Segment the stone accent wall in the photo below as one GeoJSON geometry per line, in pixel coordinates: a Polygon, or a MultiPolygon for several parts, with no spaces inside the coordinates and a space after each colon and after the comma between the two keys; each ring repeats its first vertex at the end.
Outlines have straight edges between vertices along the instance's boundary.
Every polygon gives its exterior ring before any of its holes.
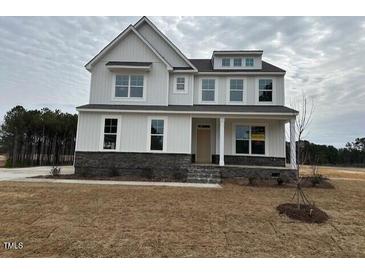
{"type": "Polygon", "coordinates": [[[118,175],[123,176],[129,176],[142,177],[150,179],[178,181],[186,181],[188,167],[191,165],[191,155],[189,154],[152,153],[140,153],[118,152],[83,152],[75,151],[75,173],[79,175],[100,176],[114,176],[118,175]]]}
{"type": "MultiPolygon", "coordinates": [[[[285,167],[285,158],[277,157],[267,157],[255,156],[233,155],[226,155],[225,154],[224,159],[226,165],[242,165],[263,166],[285,167]]],[[[212,162],[215,164],[219,164],[219,155],[215,154],[217,155],[212,155],[212,162]]]]}
{"type": "Polygon", "coordinates": [[[235,178],[248,178],[253,177],[259,179],[271,179],[280,177],[287,182],[292,182],[298,178],[298,174],[296,170],[285,168],[256,168],[252,167],[248,168],[240,167],[225,166],[221,167],[220,166],[221,176],[222,179],[235,178]]]}
{"type": "MultiPolygon", "coordinates": [[[[188,154],[152,153],[107,152],[82,152],[76,151],[75,156],[75,173],[84,176],[129,176],[146,178],[151,180],[168,181],[175,181],[186,182],[189,168],[192,167],[192,155],[188,154]]],[[[247,178],[252,177],[264,179],[270,179],[274,177],[281,177],[289,181],[293,179],[297,178],[297,171],[288,168],[270,167],[265,168],[225,166],[221,167],[216,165],[203,165],[207,168],[213,168],[219,170],[222,179],[231,178],[247,178]]],[[[263,163],[258,161],[263,159],[263,157],[253,157],[260,159],[256,162],[250,157],[243,157],[247,160],[250,159],[251,163],[243,162],[247,165],[261,165],[270,166],[267,162],[263,163]]],[[[232,164],[231,158],[226,158],[226,164],[232,164]]],[[[285,161],[285,158],[278,158],[278,161],[285,161]]],[[[214,155],[218,161],[219,159],[218,155],[214,155]]],[[[268,162],[270,158],[265,157],[268,162]]],[[[237,161],[233,163],[237,164],[237,161]]]]}

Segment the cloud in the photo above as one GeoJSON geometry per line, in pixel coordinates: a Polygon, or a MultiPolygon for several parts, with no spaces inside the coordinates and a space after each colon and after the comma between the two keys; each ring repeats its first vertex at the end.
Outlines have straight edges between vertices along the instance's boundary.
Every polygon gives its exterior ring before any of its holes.
{"type": "MultiPolygon", "coordinates": [[[[365,65],[365,17],[151,17],[157,26],[190,58],[210,58],[213,49],[264,49],[264,59],[286,70],[286,103],[291,102],[303,92],[314,99],[316,107],[310,132],[307,138],[316,142],[333,144],[339,146],[357,137],[365,135],[364,119],[365,115],[365,65]]],[[[15,105],[19,104],[29,107],[47,106],[72,111],[74,107],[88,102],[90,74],[83,68],[85,64],[128,25],[137,21],[139,17],[0,17],[0,116],[15,105]]]]}

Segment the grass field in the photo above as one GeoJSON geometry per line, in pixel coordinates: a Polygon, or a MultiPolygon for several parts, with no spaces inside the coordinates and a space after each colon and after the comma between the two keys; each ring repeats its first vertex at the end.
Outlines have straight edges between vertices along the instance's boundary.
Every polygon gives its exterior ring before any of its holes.
{"type": "MultiPolygon", "coordinates": [[[[335,189],[305,189],[306,194],[331,216],[326,224],[305,224],[290,220],[284,216],[279,216],[275,209],[278,204],[290,201],[294,188],[255,187],[232,185],[226,185],[221,189],[207,189],[163,187],[138,187],[52,184],[42,183],[0,183],[0,257],[7,257],[365,257],[365,169],[340,169],[324,168],[319,170],[332,178],[335,189]],[[24,248],[20,250],[4,250],[3,241],[23,242],[24,248]]],[[[307,167],[302,172],[310,172],[307,167]]]]}

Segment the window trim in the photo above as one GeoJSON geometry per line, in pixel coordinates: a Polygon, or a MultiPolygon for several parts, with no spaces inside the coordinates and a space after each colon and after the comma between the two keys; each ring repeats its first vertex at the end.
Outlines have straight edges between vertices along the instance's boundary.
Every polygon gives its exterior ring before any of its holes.
{"type": "Polygon", "coordinates": [[[230,58],[225,57],[221,59],[221,67],[231,67],[231,58],[230,58]],[[224,65],[224,60],[229,60],[229,65],[224,65]]]}
{"type": "Polygon", "coordinates": [[[101,115],[101,125],[99,145],[99,151],[108,152],[120,152],[120,147],[121,139],[120,141],[121,132],[122,116],[118,115],[101,115]],[[117,119],[117,124],[116,143],[116,148],[114,149],[104,149],[104,137],[105,133],[104,131],[105,123],[105,119],[117,119]]]}
{"type": "Polygon", "coordinates": [[[147,119],[147,135],[146,150],[147,152],[158,153],[166,153],[167,149],[167,145],[168,127],[168,116],[148,116],[147,119]],[[164,124],[163,143],[163,149],[161,150],[151,150],[151,126],[152,120],[164,120],[164,124]]]}
{"type": "Polygon", "coordinates": [[[268,155],[268,147],[269,149],[268,142],[268,127],[267,123],[265,123],[261,122],[257,123],[256,123],[234,122],[236,123],[232,123],[232,155],[243,156],[250,156],[267,157],[268,155]],[[251,134],[251,128],[256,126],[265,128],[265,154],[252,154],[251,141],[252,143],[251,134]],[[239,126],[248,126],[250,130],[249,137],[249,153],[236,153],[236,127],[239,126]]]}
{"type": "Polygon", "coordinates": [[[256,77],[255,84],[255,98],[256,104],[267,105],[271,105],[276,104],[276,83],[275,78],[271,77],[256,77]],[[266,80],[264,79],[268,79],[272,80],[272,101],[259,101],[259,80],[266,80]]]}
{"type": "Polygon", "coordinates": [[[243,61],[242,63],[242,58],[238,57],[234,58],[233,59],[233,67],[242,67],[243,61]],[[240,60],[241,62],[241,64],[239,65],[235,65],[235,60],[240,60]]]}
{"type": "Polygon", "coordinates": [[[245,67],[249,67],[252,68],[255,66],[255,59],[251,57],[247,57],[246,59],[245,57],[245,67]],[[252,59],[253,60],[252,65],[252,66],[247,65],[247,61],[248,59],[252,59]]]}
{"type": "Polygon", "coordinates": [[[217,98],[218,94],[217,90],[218,80],[216,77],[203,77],[199,79],[199,103],[202,104],[217,104],[217,98]],[[213,80],[215,81],[214,96],[214,101],[203,101],[202,98],[202,84],[203,80],[213,80]]]}
{"type": "Polygon", "coordinates": [[[235,105],[242,105],[247,104],[247,93],[248,95],[247,88],[247,78],[245,77],[229,77],[227,78],[226,87],[226,104],[235,105]],[[230,98],[230,80],[243,80],[243,94],[242,101],[231,101],[230,98]]]}
{"type": "Polygon", "coordinates": [[[188,85],[187,77],[184,75],[185,76],[177,75],[175,76],[174,77],[174,83],[173,81],[174,85],[173,92],[175,94],[187,94],[188,92],[187,83],[188,85]],[[179,78],[184,78],[184,90],[178,90],[177,87],[177,79],[179,78]]]}
{"type": "Polygon", "coordinates": [[[147,81],[147,75],[144,73],[131,73],[128,72],[124,73],[113,73],[112,89],[111,92],[112,101],[146,101],[147,81]],[[120,76],[126,75],[124,76],[129,76],[128,93],[128,97],[116,97],[115,94],[116,79],[117,75],[122,75],[120,76]],[[141,97],[130,97],[130,86],[131,76],[143,76],[143,96],[141,97]]]}

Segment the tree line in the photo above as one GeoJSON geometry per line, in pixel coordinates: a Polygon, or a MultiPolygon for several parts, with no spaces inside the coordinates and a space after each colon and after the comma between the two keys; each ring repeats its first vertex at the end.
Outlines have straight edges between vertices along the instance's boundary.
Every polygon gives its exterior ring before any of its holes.
{"type": "MultiPolygon", "coordinates": [[[[338,149],[333,146],[329,145],[323,145],[315,144],[305,140],[296,143],[298,151],[300,149],[299,157],[301,157],[300,162],[304,164],[313,165],[337,165],[344,166],[365,167],[365,137],[362,138],[357,138],[352,142],[347,143],[344,148],[340,148],[338,149]]],[[[290,156],[290,145],[288,142],[286,148],[287,154],[287,160],[290,156]]]]}
{"type": "Polygon", "coordinates": [[[75,147],[77,124],[77,114],[64,113],[59,110],[53,111],[47,108],[39,110],[27,110],[21,106],[16,106],[6,113],[4,120],[0,128],[0,146],[2,151],[8,155],[8,159],[6,163],[6,167],[17,167],[43,165],[49,165],[72,164],[74,155],[75,147]]]}

